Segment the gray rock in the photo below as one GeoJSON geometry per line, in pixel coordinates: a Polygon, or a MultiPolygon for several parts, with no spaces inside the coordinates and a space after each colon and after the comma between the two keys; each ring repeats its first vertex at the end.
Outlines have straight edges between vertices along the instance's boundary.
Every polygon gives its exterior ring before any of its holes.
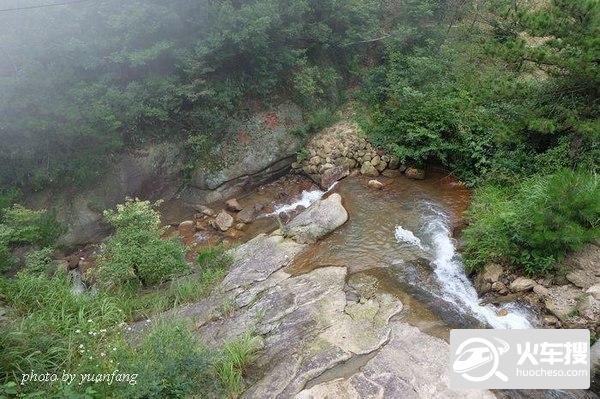
{"type": "Polygon", "coordinates": [[[593,371],[600,372],[600,340],[598,340],[592,346],[590,352],[590,358],[592,369],[593,371]]]}
{"type": "Polygon", "coordinates": [[[528,291],[538,284],[533,280],[528,278],[522,277],[518,277],[510,283],[509,287],[511,291],[516,292],[528,291]]]}
{"type": "Polygon", "coordinates": [[[254,220],[255,216],[255,208],[251,206],[243,209],[239,212],[238,212],[236,216],[237,220],[238,220],[243,223],[250,223],[254,220]]]}
{"type": "Polygon", "coordinates": [[[234,222],[234,218],[228,213],[224,210],[223,210],[218,213],[218,214],[214,222],[215,222],[216,226],[222,231],[226,231],[230,228],[231,228],[234,222]]]}
{"type": "Polygon", "coordinates": [[[204,205],[196,205],[195,204],[194,209],[203,214],[209,216],[215,216],[215,212],[211,208],[204,205]]]}
{"type": "Polygon", "coordinates": [[[379,155],[375,155],[370,161],[372,166],[377,167],[381,161],[381,157],[379,155]]]}
{"type": "Polygon", "coordinates": [[[548,288],[547,288],[542,285],[538,285],[540,284],[537,285],[533,287],[533,292],[542,297],[548,296],[549,292],[548,288]]]}
{"type": "Polygon", "coordinates": [[[316,202],[289,222],[285,227],[285,233],[300,243],[310,243],[315,241],[345,223],[348,218],[348,214],[341,202],[341,196],[335,192],[325,199],[316,202]]]}
{"type": "Polygon", "coordinates": [[[577,303],[578,299],[581,295],[581,291],[572,285],[564,285],[562,286],[554,286],[549,288],[549,293],[545,299],[544,302],[546,309],[557,317],[562,321],[566,321],[573,316],[577,308],[577,303]]]}
{"type": "Polygon", "coordinates": [[[390,159],[388,166],[389,169],[398,169],[398,168],[400,164],[399,158],[394,156],[391,156],[390,159]]]}

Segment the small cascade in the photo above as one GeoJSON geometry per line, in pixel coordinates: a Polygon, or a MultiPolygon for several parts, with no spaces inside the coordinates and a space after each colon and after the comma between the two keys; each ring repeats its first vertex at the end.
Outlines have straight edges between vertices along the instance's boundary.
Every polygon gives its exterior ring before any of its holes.
{"type": "Polygon", "coordinates": [[[289,204],[278,204],[273,207],[273,212],[263,215],[263,217],[267,217],[280,215],[284,214],[286,215],[291,213],[295,211],[300,207],[307,208],[317,201],[323,198],[323,196],[333,190],[333,188],[337,185],[337,181],[330,186],[328,190],[324,191],[318,189],[309,191],[304,190],[301,195],[299,199],[289,204]]]}
{"type": "Polygon", "coordinates": [[[447,215],[437,206],[425,201],[423,208],[424,224],[420,235],[427,244],[423,245],[421,240],[411,232],[399,226],[395,230],[396,239],[426,249],[432,257],[435,275],[440,285],[441,292],[440,296],[453,304],[463,311],[470,313],[475,317],[495,328],[522,329],[533,327],[529,321],[532,317],[527,310],[515,304],[507,304],[508,315],[498,317],[496,308],[492,305],[480,306],[478,295],[473,285],[465,273],[463,264],[460,255],[456,251],[452,239],[447,215]]]}

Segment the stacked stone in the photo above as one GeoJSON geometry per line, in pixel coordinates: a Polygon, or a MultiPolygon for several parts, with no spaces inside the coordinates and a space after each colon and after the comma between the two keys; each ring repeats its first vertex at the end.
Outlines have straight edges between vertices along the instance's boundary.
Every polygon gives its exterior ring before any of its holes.
{"type": "Polygon", "coordinates": [[[406,171],[407,177],[418,178],[424,178],[424,172],[414,168],[408,168],[400,163],[398,158],[374,147],[368,140],[361,136],[356,125],[352,123],[339,123],[329,128],[324,130],[313,138],[299,155],[297,161],[292,164],[293,170],[298,173],[303,172],[319,183],[326,171],[338,167],[345,168],[350,171],[357,170],[362,174],[368,176],[379,176],[394,177],[406,171]]]}

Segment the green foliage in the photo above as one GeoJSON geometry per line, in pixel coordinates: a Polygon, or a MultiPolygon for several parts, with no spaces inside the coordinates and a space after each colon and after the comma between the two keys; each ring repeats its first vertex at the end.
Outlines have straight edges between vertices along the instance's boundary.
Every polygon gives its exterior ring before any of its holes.
{"type": "Polygon", "coordinates": [[[500,0],[489,8],[491,28],[472,23],[468,11],[464,21],[452,20],[456,25],[451,34],[442,30],[442,24],[448,23],[447,14],[431,9],[423,15],[438,15],[436,24],[417,32],[408,31],[410,39],[389,41],[382,56],[384,65],[373,68],[367,75],[364,86],[357,97],[370,105],[361,117],[361,124],[376,142],[396,153],[401,159],[418,164],[440,163],[449,168],[467,183],[474,184],[487,180],[511,183],[533,173],[551,173],[563,167],[584,167],[589,170],[597,170],[600,153],[599,140],[598,86],[597,75],[599,69],[594,60],[593,44],[597,37],[598,1],[593,1],[580,5],[559,1],[537,11],[526,5],[518,7],[519,12],[514,13],[513,2],[500,0]],[[547,36],[537,45],[528,45],[527,36],[547,36]],[[546,39],[557,34],[557,39],[546,39]]]}
{"type": "Polygon", "coordinates": [[[3,303],[8,308],[7,319],[0,324],[0,393],[29,398],[100,398],[105,397],[136,398],[189,397],[195,395],[218,397],[233,392],[229,381],[221,381],[218,371],[226,365],[235,373],[238,388],[243,385],[241,376],[255,348],[244,338],[229,344],[222,350],[209,350],[203,345],[190,327],[175,320],[160,321],[146,328],[144,334],[132,344],[124,336],[124,323],[131,322],[138,315],[149,317],[188,301],[196,300],[207,293],[223,275],[227,264],[222,249],[205,251],[202,263],[204,273],[194,274],[171,281],[170,286],[135,294],[127,290],[87,292],[77,295],[72,293],[72,284],[66,273],[47,274],[21,272],[13,279],[0,278],[0,291],[3,303]],[[44,385],[42,389],[36,384],[16,385],[11,383],[21,380],[21,374],[31,372],[61,374],[64,369],[72,373],[130,373],[136,384],[123,383],[103,384],[90,383],[68,386],[59,383],[44,385]],[[160,306],[155,306],[161,298],[169,298],[160,306]]]}
{"type": "Polygon", "coordinates": [[[53,256],[54,248],[50,247],[46,247],[41,249],[32,251],[27,254],[25,258],[25,266],[24,271],[31,273],[37,274],[50,272],[54,262],[53,256]]]}
{"type": "Polygon", "coordinates": [[[124,204],[117,205],[117,211],[105,211],[105,217],[115,229],[115,233],[108,239],[98,262],[97,274],[101,285],[110,288],[141,285],[150,286],[159,284],[171,278],[177,274],[187,270],[187,265],[184,258],[185,251],[182,244],[176,239],[165,240],[161,239],[162,230],[159,215],[148,201],[129,200],[124,204]]]}
{"type": "Polygon", "coordinates": [[[62,229],[57,222],[54,214],[43,210],[31,210],[15,203],[11,208],[5,208],[2,225],[3,231],[0,235],[4,236],[7,242],[11,244],[32,244],[44,246],[52,245],[61,233],[62,229]]]}
{"type": "Polygon", "coordinates": [[[202,344],[189,326],[174,320],[165,320],[152,327],[151,331],[145,335],[140,343],[130,350],[125,351],[119,357],[121,370],[134,370],[138,375],[136,384],[121,387],[113,393],[122,398],[187,398],[190,394],[201,392],[206,395],[210,392],[218,392],[219,386],[212,376],[211,369],[213,354],[202,344]]]}
{"type": "Polygon", "coordinates": [[[497,261],[510,263],[529,274],[540,274],[554,271],[557,264],[566,254],[579,248],[584,244],[600,236],[600,181],[597,175],[582,171],[562,170],[551,175],[530,178],[522,182],[515,188],[488,186],[477,191],[468,216],[471,224],[464,230],[466,265],[472,269],[482,268],[486,263],[497,261]]]}

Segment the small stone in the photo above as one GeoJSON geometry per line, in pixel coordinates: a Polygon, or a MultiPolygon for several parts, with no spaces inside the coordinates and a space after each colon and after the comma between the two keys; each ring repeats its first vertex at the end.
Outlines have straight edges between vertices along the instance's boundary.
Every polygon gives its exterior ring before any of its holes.
{"type": "Polygon", "coordinates": [[[215,222],[216,226],[222,231],[226,231],[233,226],[234,218],[228,213],[224,210],[222,210],[217,216],[214,222],[215,222]]]}
{"type": "Polygon", "coordinates": [[[508,315],[508,311],[506,309],[502,308],[498,310],[496,314],[498,315],[496,316],[503,317],[508,315]]]}
{"type": "Polygon", "coordinates": [[[319,165],[321,163],[322,159],[320,156],[314,156],[309,160],[309,164],[312,165],[319,165]]]}
{"type": "Polygon", "coordinates": [[[376,167],[378,166],[381,161],[381,159],[379,155],[375,155],[371,160],[371,164],[376,167]]]}
{"type": "Polygon", "coordinates": [[[369,176],[378,176],[379,172],[373,166],[369,161],[365,161],[367,162],[364,162],[360,170],[361,174],[369,176]]]}
{"type": "Polygon", "coordinates": [[[376,168],[379,172],[381,172],[385,170],[387,166],[387,164],[386,162],[380,161],[376,168]]]}
{"type": "Polygon", "coordinates": [[[186,238],[191,237],[195,234],[196,230],[195,222],[190,220],[182,222],[179,224],[178,231],[180,236],[186,238]]]}
{"type": "Polygon", "coordinates": [[[198,205],[194,207],[197,211],[205,215],[210,216],[214,216],[215,214],[214,210],[206,206],[202,205],[198,205]]]}
{"type": "Polygon", "coordinates": [[[497,282],[503,273],[503,269],[501,265],[494,263],[486,264],[482,273],[482,277],[483,281],[493,283],[497,282]]]}
{"type": "Polygon", "coordinates": [[[543,317],[543,323],[547,325],[554,325],[558,323],[558,318],[554,316],[550,315],[547,315],[543,317]]]}
{"type": "Polygon", "coordinates": [[[241,210],[236,216],[237,220],[243,223],[250,223],[254,220],[255,216],[255,211],[254,207],[246,207],[241,210]]]}
{"type": "Polygon", "coordinates": [[[242,231],[245,229],[246,225],[245,223],[237,223],[235,226],[236,229],[242,231]]]}
{"type": "Polygon", "coordinates": [[[228,210],[235,212],[241,211],[242,209],[241,205],[239,203],[236,198],[233,198],[226,201],[226,205],[228,210]]]}
{"type": "Polygon", "coordinates": [[[527,278],[523,277],[519,277],[513,281],[510,285],[509,287],[511,291],[516,292],[520,292],[529,290],[538,284],[534,280],[527,278]]]}
{"type": "Polygon", "coordinates": [[[422,169],[417,168],[413,167],[410,167],[406,169],[405,174],[408,178],[414,179],[421,180],[425,179],[425,171],[422,169]]]}
{"type": "Polygon", "coordinates": [[[383,183],[380,182],[380,181],[373,179],[368,182],[368,186],[374,189],[380,190],[381,189],[384,187],[383,183]]]}

